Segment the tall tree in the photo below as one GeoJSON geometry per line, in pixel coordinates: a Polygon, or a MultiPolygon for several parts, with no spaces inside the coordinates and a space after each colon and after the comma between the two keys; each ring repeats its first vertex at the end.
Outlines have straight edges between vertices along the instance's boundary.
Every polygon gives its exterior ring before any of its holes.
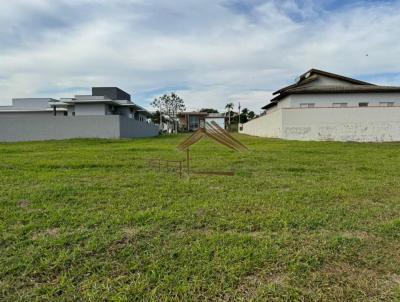
{"type": "Polygon", "coordinates": [[[243,108],[242,112],[241,110],[240,119],[240,123],[245,123],[250,120],[254,118],[255,117],[255,113],[253,111],[249,111],[249,109],[247,108],[243,108]]]}
{"type": "Polygon", "coordinates": [[[247,108],[243,108],[240,114],[240,123],[246,123],[248,120],[248,114],[249,110],[247,108]]]}
{"type": "Polygon", "coordinates": [[[247,116],[249,121],[250,120],[251,120],[255,118],[256,117],[256,113],[255,115],[254,111],[249,111],[247,116]]]}
{"type": "Polygon", "coordinates": [[[226,104],[225,109],[227,109],[228,116],[229,122],[228,122],[230,126],[231,122],[231,111],[234,107],[234,105],[231,101],[231,103],[226,104]]]}
{"type": "Polygon", "coordinates": [[[203,108],[199,111],[201,112],[212,113],[218,113],[218,110],[211,108],[203,108]]]}
{"type": "Polygon", "coordinates": [[[175,132],[177,128],[176,125],[176,119],[177,113],[185,110],[186,108],[185,103],[184,105],[184,100],[175,93],[173,92],[169,95],[165,94],[162,96],[154,99],[154,100],[151,104],[152,106],[160,111],[160,115],[165,114],[169,115],[174,121],[174,127],[173,131],[175,132]]]}

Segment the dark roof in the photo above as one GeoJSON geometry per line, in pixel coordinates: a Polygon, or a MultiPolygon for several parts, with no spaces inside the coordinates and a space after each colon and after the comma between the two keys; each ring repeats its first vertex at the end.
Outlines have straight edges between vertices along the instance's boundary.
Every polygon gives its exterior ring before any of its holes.
{"type": "Polygon", "coordinates": [[[267,109],[272,107],[284,97],[291,94],[306,94],[329,93],[351,93],[374,92],[400,92],[400,87],[390,86],[380,86],[351,78],[328,72],[316,69],[310,69],[310,70],[301,75],[296,83],[280,89],[273,93],[273,95],[278,95],[272,99],[270,103],[261,108],[263,109],[267,109]],[[322,75],[328,77],[348,82],[350,85],[344,85],[342,86],[334,85],[312,86],[311,83],[318,79],[318,75],[322,75]]]}
{"type": "Polygon", "coordinates": [[[373,85],[373,84],[366,82],[347,77],[340,75],[324,71],[316,69],[310,69],[310,70],[304,73],[299,77],[297,82],[296,83],[280,89],[279,90],[274,92],[273,95],[275,95],[296,87],[305,85],[318,79],[318,75],[321,75],[336,79],[341,80],[348,82],[352,84],[361,85],[373,85]]]}
{"type": "Polygon", "coordinates": [[[290,89],[300,86],[298,85],[304,85],[314,81],[318,79],[318,77],[317,75],[313,75],[304,80],[300,82],[302,83],[300,84],[299,80],[294,84],[290,85],[280,89],[280,90],[273,92],[273,95],[275,95],[283,92],[289,89],[290,89]]]}
{"type": "Polygon", "coordinates": [[[312,68],[314,69],[311,69],[300,76],[300,80],[305,79],[307,74],[309,74],[310,72],[311,75],[316,74],[318,74],[333,78],[334,78],[345,81],[355,84],[360,85],[373,85],[373,84],[348,77],[333,73],[324,71],[322,70],[316,69],[312,68]]]}
{"type": "Polygon", "coordinates": [[[92,87],[92,95],[95,96],[104,96],[109,98],[112,100],[126,100],[131,101],[131,95],[117,87],[92,87]]]}
{"type": "Polygon", "coordinates": [[[265,109],[265,110],[273,107],[277,105],[277,102],[273,102],[271,101],[270,103],[261,108],[261,109],[265,109]]]}
{"type": "Polygon", "coordinates": [[[352,93],[375,92],[400,92],[400,87],[394,86],[388,86],[366,85],[361,85],[339,86],[330,86],[303,86],[295,88],[290,89],[280,94],[271,100],[271,102],[277,102],[281,99],[288,95],[293,94],[310,94],[327,93],[331,94],[336,93],[352,93]]]}

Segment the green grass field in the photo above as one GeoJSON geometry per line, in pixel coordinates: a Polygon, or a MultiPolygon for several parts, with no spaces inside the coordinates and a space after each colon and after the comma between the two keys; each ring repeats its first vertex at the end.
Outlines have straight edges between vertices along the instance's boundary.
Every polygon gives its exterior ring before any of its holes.
{"type": "Polygon", "coordinates": [[[146,168],[145,158],[184,159],[185,155],[174,150],[184,135],[134,140],[85,140],[0,144],[0,301],[317,301],[400,301],[400,144],[370,144],[284,141],[238,136],[252,151],[245,153],[236,153],[205,139],[193,148],[193,167],[198,170],[237,170],[234,177],[206,176],[180,177],[171,173],[160,173],[146,168]]]}

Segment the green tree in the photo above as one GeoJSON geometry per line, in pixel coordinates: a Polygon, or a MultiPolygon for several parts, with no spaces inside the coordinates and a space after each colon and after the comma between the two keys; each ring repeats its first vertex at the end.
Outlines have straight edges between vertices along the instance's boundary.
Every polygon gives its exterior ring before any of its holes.
{"type": "Polygon", "coordinates": [[[227,109],[228,117],[229,121],[228,123],[230,126],[231,122],[231,112],[234,107],[234,105],[231,101],[231,103],[226,104],[225,109],[227,109]]]}
{"type": "Polygon", "coordinates": [[[240,123],[245,123],[252,119],[254,119],[256,115],[255,115],[254,111],[251,111],[247,108],[243,108],[240,115],[240,123]]]}
{"type": "Polygon", "coordinates": [[[248,116],[249,110],[247,108],[243,108],[240,114],[240,123],[246,123],[248,120],[248,116]]]}
{"type": "Polygon", "coordinates": [[[218,110],[211,108],[203,108],[199,111],[201,112],[212,113],[218,113],[218,110]]]}
{"type": "Polygon", "coordinates": [[[249,121],[250,120],[251,120],[255,118],[256,117],[256,113],[255,115],[254,111],[249,111],[247,116],[249,121]]]}
{"type": "MultiPolygon", "coordinates": [[[[166,114],[173,118],[174,122],[174,127],[173,131],[176,132],[177,129],[176,120],[177,113],[185,110],[186,108],[185,104],[183,99],[176,94],[176,93],[173,92],[169,95],[165,94],[162,96],[154,99],[154,100],[151,104],[152,107],[159,110],[159,115],[166,114]]],[[[161,124],[160,122],[160,126],[161,128],[161,124]]]]}

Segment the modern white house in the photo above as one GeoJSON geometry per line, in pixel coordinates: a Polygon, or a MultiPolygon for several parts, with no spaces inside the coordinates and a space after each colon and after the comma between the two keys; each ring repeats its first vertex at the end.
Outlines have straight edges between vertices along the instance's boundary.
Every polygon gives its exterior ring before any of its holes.
{"type": "Polygon", "coordinates": [[[218,125],[223,129],[225,129],[225,122],[227,118],[225,114],[223,113],[210,113],[205,117],[205,121],[207,124],[207,122],[211,124],[213,122],[214,122],[218,125]]]}
{"type": "Polygon", "coordinates": [[[181,131],[195,131],[199,128],[204,127],[206,122],[210,123],[213,122],[217,123],[221,128],[225,129],[225,122],[226,118],[225,114],[221,113],[212,113],[197,111],[192,111],[190,112],[181,112],[177,114],[181,131]]]}
{"type": "Polygon", "coordinates": [[[264,108],[264,113],[259,117],[248,122],[241,127],[240,132],[245,134],[263,137],[279,138],[293,140],[323,140],[373,142],[394,141],[400,141],[400,87],[392,86],[381,86],[320,70],[312,69],[300,76],[294,84],[280,89],[272,94],[276,95],[264,108]]]}
{"type": "Polygon", "coordinates": [[[116,87],[93,87],[91,95],[77,95],[72,98],[62,98],[58,100],[50,98],[22,98],[12,99],[12,106],[0,106],[0,141],[21,141],[78,138],[122,138],[154,136],[158,135],[158,127],[150,122],[151,113],[133,102],[129,94],[116,87]]]}

